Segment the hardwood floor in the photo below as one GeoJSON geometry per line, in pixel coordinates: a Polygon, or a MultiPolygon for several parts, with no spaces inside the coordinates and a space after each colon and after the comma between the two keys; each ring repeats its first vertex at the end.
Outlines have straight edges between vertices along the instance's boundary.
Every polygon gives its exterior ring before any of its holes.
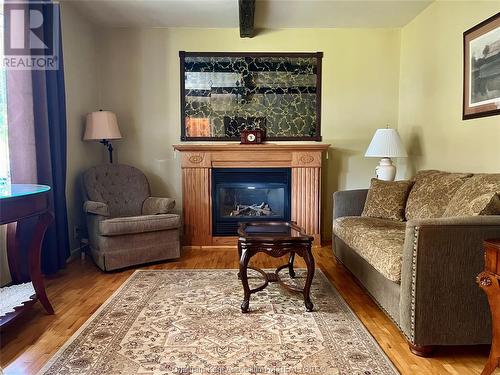
{"type": "MultiPolygon", "coordinates": [[[[119,272],[103,273],[88,259],[73,261],[63,270],[46,281],[48,295],[57,313],[49,317],[38,302],[31,311],[0,334],[0,363],[5,374],[35,374],[58,349],[135,270],[130,269],[119,272]]],[[[316,263],[336,287],[402,374],[454,374],[459,375],[480,374],[488,355],[489,347],[483,346],[439,348],[432,358],[419,358],[410,353],[406,342],[395,326],[356,283],[351,275],[340,265],[335,262],[330,246],[314,249],[316,263]]],[[[158,269],[205,268],[237,268],[238,262],[236,249],[194,249],[184,250],[180,260],[139,268],[158,269]]],[[[257,256],[252,263],[260,267],[270,267],[280,265],[283,260],[257,256]]],[[[297,259],[297,266],[303,266],[302,260],[297,259]]]]}

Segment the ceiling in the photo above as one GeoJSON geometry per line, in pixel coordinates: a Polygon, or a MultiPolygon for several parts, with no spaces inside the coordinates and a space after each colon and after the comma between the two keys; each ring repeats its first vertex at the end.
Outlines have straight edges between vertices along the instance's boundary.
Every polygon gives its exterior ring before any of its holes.
{"type": "MultiPolygon", "coordinates": [[[[403,27],[430,4],[433,0],[392,0],[386,1],[366,0],[256,0],[255,29],[298,28],[376,27],[403,27]]],[[[62,0],[72,3],[94,23],[110,27],[184,27],[229,28],[238,27],[238,0],[62,0]]]]}

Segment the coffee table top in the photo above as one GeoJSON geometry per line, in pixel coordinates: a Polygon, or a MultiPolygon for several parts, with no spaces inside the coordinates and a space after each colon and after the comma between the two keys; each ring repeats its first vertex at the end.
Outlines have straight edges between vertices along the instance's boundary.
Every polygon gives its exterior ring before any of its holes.
{"type": "Polygon", "coordinates": [[[251,241],[264,242],[269,241],[276,242],[287,241],[285,242],[294,241],[313,241],[314,237],[306,234],[302,228],[298,226],[293,222],[282,222],[263,221],[259,222],[246,222],[240,224],[238,229],[239,241],[251,241]]]}

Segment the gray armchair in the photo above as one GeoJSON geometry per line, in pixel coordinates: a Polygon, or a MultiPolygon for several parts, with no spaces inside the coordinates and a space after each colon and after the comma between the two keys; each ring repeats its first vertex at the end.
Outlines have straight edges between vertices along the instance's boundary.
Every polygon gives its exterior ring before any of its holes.
{"type": "Polygon", "coordinates": [[[83,188],[86,200],[82,208],[86,214],[91,254],[97,265],[103,270],[108,271],[134,265],[180,257],[180,248],[179,235],[180,219],[177,214],[169,213],[175,207],[175,200],[168,198],[151,197],[149,184],[145,175],[139,170],[128,165],[112,164],[107,164],[90,168],[83,174],[83,188]]]}

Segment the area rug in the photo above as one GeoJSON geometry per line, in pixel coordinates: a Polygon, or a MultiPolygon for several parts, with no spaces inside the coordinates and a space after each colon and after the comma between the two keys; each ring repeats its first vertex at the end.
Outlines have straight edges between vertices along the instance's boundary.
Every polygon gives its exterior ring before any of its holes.
{"type": "MultiPolygon", "coordinates": [[[[134,273],[68,341],[39,373],[44,375],[95,374],[188,374],[273,374],[316,375],[357,374],[361,375],[398,373],[372,337],[321,271],[317,270],[311,292],[315,307],[314,312],[306,312],[301,295],[289,292],[275,282],[266,289],[250,297],[250,313],[242,314],[240,308],[243,291],[235,270],[139,270],[134,273]]],[[[286,281],[300,284],[304,280],[304,270],[299,270],[297,279],[286,281]]],[[[251,279],[255,287],[259,282],[256,273],[251,279]]]]}

